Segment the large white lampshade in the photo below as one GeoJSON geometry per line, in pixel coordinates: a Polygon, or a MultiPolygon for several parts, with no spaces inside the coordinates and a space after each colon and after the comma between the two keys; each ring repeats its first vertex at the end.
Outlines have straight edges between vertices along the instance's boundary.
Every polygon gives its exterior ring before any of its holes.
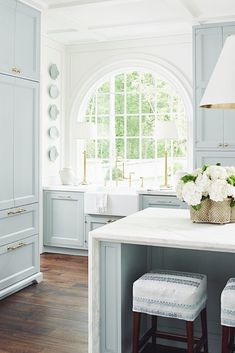
{"type": "Polygon", "coordinates": [[[168,140],[174,140],[178,139],[178,132],[176,124],[174,121],[158,121],[156,125],[156,128],[155,135],[157,139],[168,140]]]}
{"type": "Polygon", "coordinates": [[[225,109],[235,109],[235,35],[230,35],[226,40],[223,48],[211,77],[208,84],[200,104],[200,106],[204,108],[225,109]]]}
{"type": "Polygon", "coordinates": [[[94,123],[90,122],[78,122],[75,127],[73,131],[73,138],[78,139],[88,140],[97,138],[96,137],[96,126],[94,123]]]}

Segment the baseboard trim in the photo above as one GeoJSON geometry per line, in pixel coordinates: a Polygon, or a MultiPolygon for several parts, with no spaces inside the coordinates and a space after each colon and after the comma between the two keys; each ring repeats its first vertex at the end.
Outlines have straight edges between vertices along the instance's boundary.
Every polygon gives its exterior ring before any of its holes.
{"type": "Polygon", "coordinates": [[[6,288],[0,291],[0,300],[1,300],[10,295],[28,286],[33,283],[40,283],[43,279],[43,274],[40,272],[37,273],[33,275],[6,288]]]}

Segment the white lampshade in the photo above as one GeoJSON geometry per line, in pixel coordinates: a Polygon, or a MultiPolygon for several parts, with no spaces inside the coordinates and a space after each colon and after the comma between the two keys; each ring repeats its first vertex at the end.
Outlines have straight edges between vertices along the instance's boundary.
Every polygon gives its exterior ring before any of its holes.
{"type": "Polygon", "coordinates": [[[217,63],[208,84],[200,104],[200,106],[205,108],[224,109],[235,109],[235,35],[230,35],[226,40],[223,48],[217,63]]]}
{"type": "Polygon", "coordinates": [[[178,132],[176,124],[174,121],[158,121],[156,124],[156,128],[155,135],[157,139],[170,140],[174,140],[178,139],[178,132]]]}
{"type": "Polygon", "coordinates": [[[73,138],[78,139],[88,140],[97,138],[96,137],[96,126],[94,123],[90,122],[78,122],[75,127],[73,131],[73,138]]]}

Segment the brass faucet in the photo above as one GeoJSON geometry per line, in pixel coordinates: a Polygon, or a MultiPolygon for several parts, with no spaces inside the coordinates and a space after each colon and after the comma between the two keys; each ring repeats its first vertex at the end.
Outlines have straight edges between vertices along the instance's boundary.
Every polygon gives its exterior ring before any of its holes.
{"type": "Polygon", "coordinates": [[[133,172],[129,172],[129,179],[128,177],[129,183],[129,187],[133,186],[132,185],[132,175],[136,174],[133,172]]]}

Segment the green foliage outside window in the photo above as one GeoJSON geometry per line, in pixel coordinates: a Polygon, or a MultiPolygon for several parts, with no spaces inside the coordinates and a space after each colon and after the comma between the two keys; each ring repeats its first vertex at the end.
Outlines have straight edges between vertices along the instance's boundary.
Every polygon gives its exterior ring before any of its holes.
{"type": "MultiPolygon", "coordinates": [[[[187,154],[187,127],[184,106],[181,98],[168,82],[150,73],[146,73],[134,71],[117,75],[101,85],[88,102],[85,117],[86,121],[94,121],[97,125],[97,141],[87,141],[87,148],[88,159],[108,159],[112,156],[119,156],[126,160],[151,160],[164,157],[165,145],[163,141],[156,141],[154,137],[155,125],[157,129],[157,120],[176,120],[180,136],[180,140],[173,142],[172,150],[169,143],[168,150],[169,154],[173,150],[174,157],[179,158],[186,158],[187,154]]],[[[173,168],[180,169],[178,161],[173,168]]]]}

